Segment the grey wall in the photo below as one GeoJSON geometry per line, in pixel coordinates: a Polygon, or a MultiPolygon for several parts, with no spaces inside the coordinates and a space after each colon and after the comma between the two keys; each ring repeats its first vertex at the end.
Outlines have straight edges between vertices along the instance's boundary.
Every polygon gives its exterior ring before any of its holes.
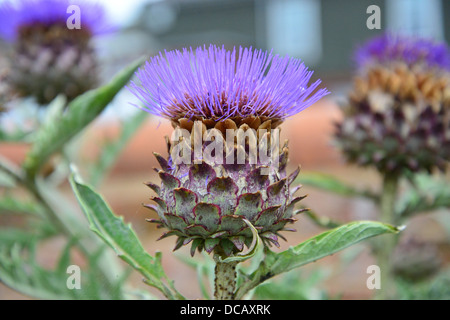
{"type": "MultiPolygon", "coordinates": [[[[143,30],[156,39],[159,46],[158,50],[202,45],[212,43],[232,46],[236,45],[251,46],[267,49],[267,38],[266,29],[268,29],[265,2],[274,0],[170,0],[163,2],[175,14],[176,18],[168,29],[163,32],[153,32],[148,26],[151,21],[156,22],[162,17],[157,16],[151,7],[162,3],[147,5],[135,27],[143,30]]],[[[319,62],[312,66],[319,75],[325,73],[329,76],[345,76],[351,71],[352,63],[352,54],[356,47],[367,39],[380,33],[386,29],[386,6],[385,1],[397,1],[395,0],[321,0],[321,20],[322,55],[319,62]],[[366,21],[369,16],[366,12],[368,5],[378,5],[381,10],[381,30],[369,30],[366,26],[366,21]]],[[[446,40],[450,41],[450,0],[443,0],[443,6],[446,40]]]]}

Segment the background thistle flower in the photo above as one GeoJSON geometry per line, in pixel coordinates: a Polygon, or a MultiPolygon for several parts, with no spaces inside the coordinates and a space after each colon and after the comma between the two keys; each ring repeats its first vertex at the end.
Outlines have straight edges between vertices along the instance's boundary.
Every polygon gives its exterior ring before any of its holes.
{"type": "Polygon", "coordinates": [[[431,171],[436,168],[444,171],[450,156],[450,53],[445,44],[436,43],[429,40],[384,35],[370,41],[358,50],[355,55],[358,66],[358,72],[347,104],[343,106],[344,118],[338,125],[336,140],[348,161],[362,165],[375,166],[380,172],[401,172],[404,168],[414,172],[422,170],[431,171]]]}
{"type": "Polygon", "coordinates": [[[66,0],[21,0],[12,2],[4,2],[0,7],[0,35],[7,41],[13,44],[13,49],[10,55],[11,72],[9,80],[14,90],[21,96],[33,96],[41,106],[47,104],[59,94],[64,94],[69,101],[88,90],[94,88],[97,83],[97,64],[95,54],[91,44],[91,38],[95,35],[107,31],[108,29],[103,8],[99,5],[81,1],[77,3],[66,0]],[[77,5],[80,9],[81,19],[81,29],[69,29],[66,22],[70,16],[68,9],[71,4],[77,5]]]}
{"type": "Polygon", "coordinates": [[[257,141],[258,148],[264,142],[272,150],[276,142],[273,132],[285,118],[303,110],[328,93],[325,89],[316,90],[320,81],[307,86],[312,74],[299,60],[281,57],[259,50],[243,49],[230,51],[213,46],[193,50],[171,51],[153,58],[136,73],[141,84],[132,83],[130,89],[144,104],[143,110],[171,120],[175,129],[183,129],[190,133],[190,140],[185,139],[175,142],[184,144],[192,164],[177,164],[172,155],[174,144],[168,142],[169,159],[156,154],[161,170],[157,169],[163,185],[147,184],[158,196],[151,198],[157,205],[145,205],[158,213],[159,219],[148,220],[170,230],[160,237],[163,238],[174,235],[177,239],[175,250],[191,242],[191,254],[204,249],[209,253],[213,251],[223,257],[233,255],[243,250],[245,244],[249,247],[253,234],[245,221],[250,222],[257,230],[266,245],[277,244],[282,230],[291,230],[285,226],[294,221],[294,215],[300,211],[294,209],[295,204],[303,198],[293,196],[297,190],[292,184],[300,170],[286,176],[288,153],[287,143],[276,151],[275,161],[250,163],[251,149],[249,141],[257,141]],[[209,128],[218,136],[225,137],[227,128],[248,134],[245,144],[241,146],[235,143],[223,146],[223,159],[241,151],[245,156],[245,163],[240,164],[217,161],[216,157],[196,157],[194,145],[199,144],[203,152],[210,144],[202,139],[209,128]],[[259,134],[259,129],[267,130],[263,136],[259,134]]]}

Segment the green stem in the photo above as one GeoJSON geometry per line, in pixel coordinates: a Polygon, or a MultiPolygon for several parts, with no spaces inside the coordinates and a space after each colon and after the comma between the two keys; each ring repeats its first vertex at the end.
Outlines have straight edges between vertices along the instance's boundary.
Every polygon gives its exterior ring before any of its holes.
{"type": "Polygon", "coordinates": [[[238,262],[228,262],[230,263],[221,262],[216,258],[215,275],[215,291],[214,295],[216,300],[235,300],[236,278],[236,266],[238,262]]]}
{"type": "MultiPolygon", "coordinates": [[[[391,258],[397,242],[397,237],[392,235],[386,236],[379,239],[380,248],[377,248],[377,258],[381,273],[381,288],[378,292],[377,298],[381,300],[385,300],[393,297],[394,291],[394,284],[392,275],[391,258]]],[[[395,207],[399,181],[399,176],[394,174],[384,174],[382,194],[380,201],[381,221],[395,226],[398,224],[397,218],[395,215],[395,207]]]]}

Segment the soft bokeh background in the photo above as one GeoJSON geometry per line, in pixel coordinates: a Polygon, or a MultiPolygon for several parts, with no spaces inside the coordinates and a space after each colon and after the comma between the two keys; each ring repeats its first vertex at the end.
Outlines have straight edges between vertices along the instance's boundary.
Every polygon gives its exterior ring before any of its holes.
{"type": "MultiPolygon", "coordinates": [[[[96,42],[103,79],[107,80],[117,71],[141,55],[152,56],[161,51],[213,43],[231,48],[235,46],[251,46],[302,59],[315,72],[314,77],[322,79],[323,83],[332,93],[320,102],[285,122],[282,127],[282,135],[290,141],[290,158],[291,170],[299,163],[306,172],[314,171],[328,173],[356,186],[378,190],[380,182],[376,172],[347,165],[332,144],[333,123],[341,117],[337,103],[344,100],[351,84],[352,68],[352,52],[362,42],[382,32],[389,31],[428,37],[441,41],[450,41],[450,0],[399,0],[393,1],[355,0],[190,0],[168,1],[132,0],[103,0],[113,22],[120,26],[119,31],[97,38],[96,42]],[[376,4],[381,10],[381,30],[369,30],[366,25],[368,6],[376,4]]],[[[132,224],[147,250],[152,254],[158,250],[163,251],[163,262],[169,276],[174,278],[178,289],[189,298],[200,297],[195,272],[170,253],[175,241],[171,238],[154,242],[161,232],[143,220],[155,214],[142,208],[141,203],[147,202],[151,193],[142,183],[149,180],[159,181],[152,169],[157,165],[151,152],[166,154],[163,137],[171,132],[171,127],[166,121],[151,117],[132,139],[99,189],[115,212],[132,224]]],[[[333,295],[341,294],[344,299],[364,299],[372,297],[373,292],[366,287],[367,267],[375,262],[366,245],[362,244],[306,267],[303,276],[320,269],[327,275],[322,287],[333,295]]],[[[107,110],[85,133],[79,143],[81,152],[78,156],[78,165],[83,171],[83,164],[96,157],[105,139],[114,139],[119,130],[118,123],[138,111],[130,104],[137,101],[124,89],[107,110]]],[[[363,199],[347,199],[305,186],[302,191],[310,196],[304,202],[319,214],[342,221],[361,219],[377,219],[377,212],[371,203],[363,199]]],[[[448,234],[441,221],[448,218],[448,210],[441,211],[413,219],[405,232],[407,237],[423,239],[440,245],[449,264],[448,234]]],[[[297,232],[288,234],[289,243],[281,243],[284,249],[322,231],[305,217],[300,217],[296,224],[297,232]]],[[[20,144],[0,144],[0,154],[20,164],[28,147],[20,144]]],[[[2,125],[11,126],[27,119],[27,109],[21,109],[4,116],[2,125]]],[[[53,241],[47,247],[41,261],[50,266],[55,262],[54,252],[60,248],[60,243],[53,241]]],[[[26,298],[0,284],[0,299],[26,298]]],[[[132,274],[133,284],[137,287],[147,289],[140,281],[139,275],[132,274]]],[[[76,205],[69,186],[64,185],[67,197],[76,205]]],[[[189,251],[182,249],[180,254],[187,255],[189,251]]],[[[0,224],[11,223],[3,219],[0,224]]]]}

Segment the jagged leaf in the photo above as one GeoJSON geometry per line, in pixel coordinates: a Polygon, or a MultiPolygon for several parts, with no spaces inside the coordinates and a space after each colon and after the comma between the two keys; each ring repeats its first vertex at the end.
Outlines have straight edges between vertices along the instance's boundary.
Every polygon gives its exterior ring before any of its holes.
{"type": "Polygon", "coordinates": [[[74,173],[70,177],[70,182],[81,207],[89,222],[91,230],[95,232],[98,236],[116,252],[118,256],[139,272],[145,277],[145,282],[161,291],[168,299],[179,299],[183,297],[177,292],[169,281],[170,288],[163,281],[168,279],[163,270],[161,263],[161,255],[157,254],[154,258],[145,251],[137,236],[131,226],[125,224],[122,217],[117,217],[111,210],[101,196],[94,191],[88,186],[78,181],[74,173]]]}
{"type": "Polygon", "coordinates": [[[300,244],[282,252],[278,253],[267,251],[265,258],[260,264],[258,269],[247,277],[247,279],[238,290],[236,294],[236,299],[242,298],[244,294],[266,280],[279,274],[284,273],[332,254],[344,249],[365,239],[386,233],[396,233],[400,230],[389,225],[378,222],[366,221],[359,221],[346,224],[334,229],[327,231],[307,240],[300,244]]]}

